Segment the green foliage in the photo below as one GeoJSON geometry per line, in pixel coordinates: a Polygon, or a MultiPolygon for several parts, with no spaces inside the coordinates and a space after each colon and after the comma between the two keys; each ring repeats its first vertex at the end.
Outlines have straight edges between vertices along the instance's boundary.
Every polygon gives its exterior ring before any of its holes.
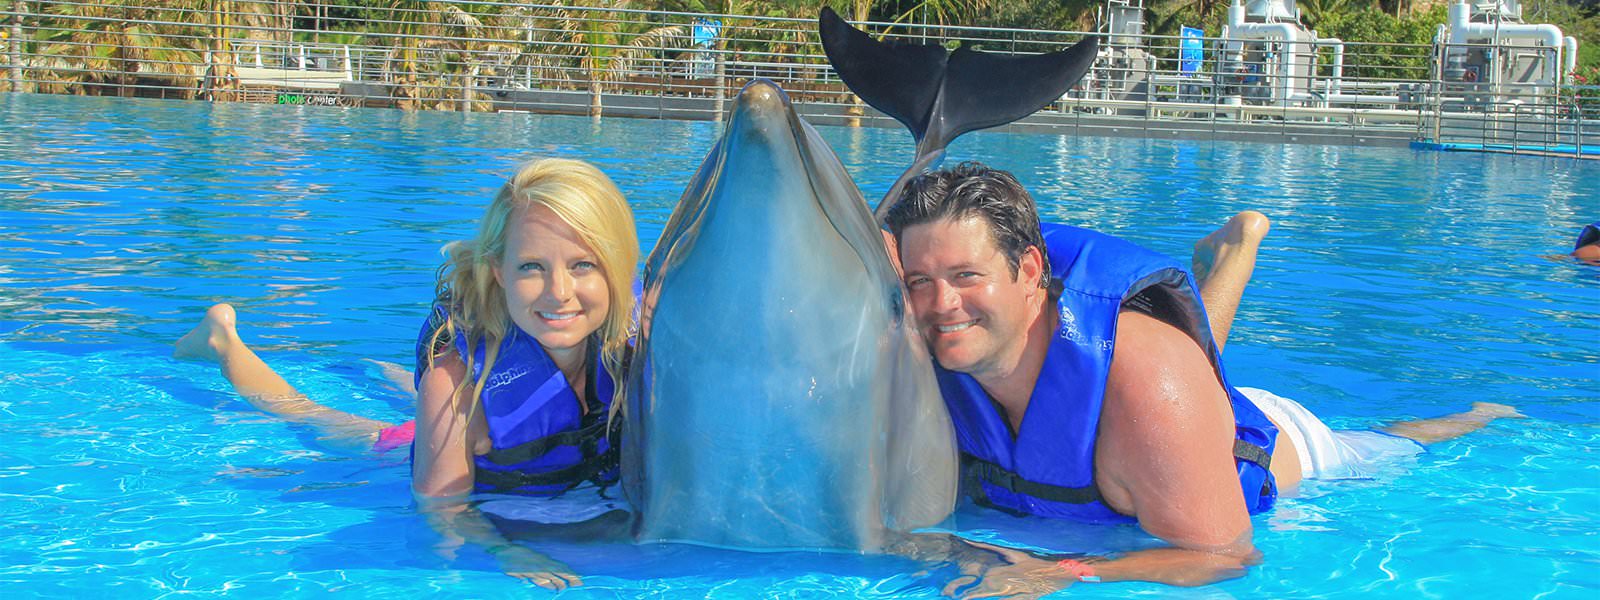
{"type": "Polygon", "coordinates": [[[1146,30],[1149,34],[1178,36],[1182,26],[1202,28],[1207,36],[1219,36],[1226,19],[1228,2],[1217,0],[1157,0],[1147,6],[1146,16],[1147,26],[1146,30]]]}
{"type": "Polygon", "coordinates": [[[1318,36],[1339,38],[1347,42],[1383,43],[1387,45],[1370,45],[1354,46],[1347,50],[1345,73],[1347,77],[1378,79],[1426,79],[1431,73],[1432,45],[1438,27],[1447,20],[1447,6],[1437,5],[1428,11],[1409,18],[1398,18],[1383,12],[1374,6],[1367,6],[1355,11],[1330,13],[1323,16],[1317,29],[1318,36]]]}
{"type": "Polygon", "coordinates": [[[1549,23],[1560,27],[1565,35],[1576,37],[1579,42],[1579,54],[1578,63],[1580,68],[1600,68],[1600,1],[1576,2],[1569,0],[1523,0],[1523,20],[1532,23],[1549,23]]]}
{"type": "Polygon", "coordinates": [[[978,22],[984,26],[1008,28],[1062,31],[1081,30],[1093,28],[1093,19],[1097,9],[1103,2],[1095,0],[1059,0],[1055,2],[1004,2],[982,15],[978,22]]]}

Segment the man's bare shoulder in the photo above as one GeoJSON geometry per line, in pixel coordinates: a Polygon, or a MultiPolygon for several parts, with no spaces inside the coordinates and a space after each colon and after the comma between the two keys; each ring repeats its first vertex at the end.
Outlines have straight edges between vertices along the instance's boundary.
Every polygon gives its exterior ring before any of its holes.
{"type": "MultiPolygon", "coordinates": [[[[1096,453],[1097,480],[1113,507],[1139,516],[1143,522],[1148,514],[1170,512],[1172,501],[1211,485],[1207,480],[1227,481],[1232,469],[1233,418],[1228,399],[1206,355],[1192,339],[1173,326],[1136,311],[1121,314],[1107,386],[1096,453]]],[[[1237,482],[1229,483],[1237,495],[1237,482]]]]}
{"type": "Polygon", "coordinates": [[[1107,389],[1107,404],[1115,401],[1139,415],[1152,417],[1185,410],[1185,405],[1219,399],[1226,400],[1226,395],[1204,350],[1188,335],[1172,325],[1141,312],[1126,310],[1120,314],[1115,339],[1115,350],[1108,374],[1107,389]]]}

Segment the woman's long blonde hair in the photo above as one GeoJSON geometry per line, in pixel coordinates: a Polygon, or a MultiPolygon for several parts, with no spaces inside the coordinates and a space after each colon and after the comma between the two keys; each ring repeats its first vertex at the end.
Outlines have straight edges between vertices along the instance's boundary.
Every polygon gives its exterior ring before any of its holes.
{"type": "Polygon", "coordinates": [[[595,256],[608,286],[609,312],[593,336],[600,344],[601,361],[615,381],[621,381],[625,351],[631,332],[634,300],[632,282],[640,252],[631,209],[615,184],[600,169],[580,160],[545,158],[526,162],[499,191],[482,218],[476,238],[451,243],[445,247],[446,260],[437,273],[435,305],[447,307],[446,321],[432,334],[428,364],[430,369],[452,332],[464,332],[469,355],[461,357],[470,375],[473,369],[473,350],[481,342],[487,350],[478,377],[468,377],[455,392],[458,399],[470,384],[472,401],[476,402],[497,359],[499,346],[514,325],[507,312],[505,292],[493,275],[505,251],[505,230],[515,211],[543,205],[574,230],[595,256]]]}

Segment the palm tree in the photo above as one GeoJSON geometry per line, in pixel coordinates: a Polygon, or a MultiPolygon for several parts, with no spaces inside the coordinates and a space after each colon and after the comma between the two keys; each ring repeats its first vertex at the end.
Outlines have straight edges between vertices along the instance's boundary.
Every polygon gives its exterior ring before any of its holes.
{"type": "Polygon", "coordinates": [[[994,7],[997,3],[990,0],[922,0],[893,18],[895,23],[920,22],[927,25],[948,25],[957,24],[970,25],[977,21],[982,13],[994,7]]]}
{"type": "Polygon", "coordinates": [[[517,43],[524,48],[518,59],[525,67],[538,69],[542,79],[563,82],[571,81],[573,72],[580,74],[590,96],[589,114],[597,117],[602,111],[602,98],[607,85],[634,75],[638,60],[684,46],[689,39],[687,26],[682,24],[659,24],[639,21],[633,13],[619,12],[631,6],[631,0],[580,0],[561,6],[513,11],[504,18],[515,25],[514,31],[522,37],[517,43]]]}
{"type": "Polygon", "coordinates": [[[396,105],[403,109],[412,110],[427,108],[460,108],[467,111],[473,108],[471,46],[481,33],[481,23],[475,17],[448,3],[429,0],[389,0],[387,8],[389,16],[377,30],[368,33],[390,47],[383,69],[385,78],[392,84],[396,105]]]}
{"type": "Polygon", "coordinates": [[[24,48],[22,33],[22,21],[27,9],[27,4],[25,0],[14,0],[13,7],[14,17],[9,31],[5,32],[8,62],[7,69],[7,90],[14,92],[24,91],[23,83],[24,81],[22,69],[24,48]]]}
{"type": "Polygon", "coordinates": [[[238,22],[238,17],[245,7],[238,6],[240,2],[225,0],[206,0],[206,22],[207,48],[205,52],[205,71],[201,80],[200,93],[207,100],[233,100],[238,81],[232,47],[229,41],[234,37],[232,29],[238,22]]]}
{"type": "Polygon", "coordinates": [[[44,91],[80,93],[114,87],[118,95],[131,95],[132,87],[142,80],[158,80],[186,97],[191,96],[199,76],[195,67],[200,61],[195,37],[183,35],[185,10],[182,5],[153,8],[138,0],[105,0],[97,4],[79,3],[51,5],[43,19],[46,23],[39,30],[47,32],[39,41],[40,48],[33,78],[44,91]]]}

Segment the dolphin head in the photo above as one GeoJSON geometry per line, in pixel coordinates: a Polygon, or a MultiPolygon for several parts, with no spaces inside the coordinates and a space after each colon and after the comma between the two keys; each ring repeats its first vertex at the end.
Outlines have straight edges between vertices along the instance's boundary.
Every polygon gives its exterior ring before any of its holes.
{"type": "Polygon", "coordinates": [[[793,110],[781,88],[760,79],[740,91],[721,136],[686,189],[645,268],[641,334],[630,373],[623,461],[627,493],[638,511],[637,536],[644,541],[676,541],[755,549],[818,548],[872,550],[882,545],[885,531],[932,525],[947,517],[955,500],[957,468],[952,430],[926,353],[905,310],[902,287],[862,195],[824,141],[793,110]]]}

